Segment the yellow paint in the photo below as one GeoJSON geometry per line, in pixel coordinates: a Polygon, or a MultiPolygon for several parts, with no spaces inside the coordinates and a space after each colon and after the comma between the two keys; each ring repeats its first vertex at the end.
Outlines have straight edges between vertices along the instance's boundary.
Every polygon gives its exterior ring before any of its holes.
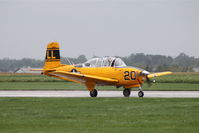
{"type": "Polygon", "coordinates": [[[153,78],[154,77],[168,75],[173,73],[171,72],[161,72],[157,73],[153,73],[149,75],[148,74],[148,78],[153,78]]]}
{"type": "Polygon", "coordinates": [[[60,59],[55,59],[55,57],[53,53],[53,50],[59,50],[59,43],[55,42],[51,42],[53,43],[49,43],[47,46],[46,55],[46,60],[44,65],[44,69],[55,68],[61,66],[60,59]],[[51,57],[50,55],[51,52],[51,57]]]}
{"type": "MultiPolygon", "coordinates": [[[[43,74],[65,80],[72,81],[77,83],[81,83],[85,85],[89,91],[92,91],[95,87],[97,85],[110,85],[119,87],[121,86],[125,88],[140,88],[146,78],[146,75],[141,75],[142,70],[136,68],[130,67],[117,68],[115,67],[77,67],[73,65],[64,65],[60,63],[60,59],[57,59],[58,56],[56,57],[53,52],[53,50],[59,50],[59,45],[57,42],[53,42],[48,44],[47,48],[47,52],[46,56],[47,56],[43,70],[43,74]],[[71,72],[74,68],[77,72],[71,72]],[[48,50],[51,50],[51,55],[49,54],[48,50]]],[[[163,72],[159,73],[155,73],[147,75],[148,78],[152,78],[156,76],[161,76],[171,74],[171,72],[163,72]]]]}

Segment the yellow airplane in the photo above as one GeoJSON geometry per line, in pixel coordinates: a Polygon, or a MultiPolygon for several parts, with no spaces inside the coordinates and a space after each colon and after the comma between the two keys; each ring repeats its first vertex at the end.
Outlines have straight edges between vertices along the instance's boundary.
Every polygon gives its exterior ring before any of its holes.
{"type": "Polygon", "coordinates": [[[73,65],[69,65],[61,64],[60,62],[60,58],[59,43],[55,42],[53,42],[48,44],[46,54],[45,63],[43,69],[40,69],[41,72],[42,70],[42,74],[53,77],[82,84],[85,85],[90,92],[90,96],[95,98],[98,94],[97,90],[95,88],[96,86],[105,85],[109,85],[117,87],[117,88],[122,87],[124,88],[123,93],[124,97],[129,97],[131,93],[131,88],[137,88],[139,89],[138,96],[143,98],[144,94],[144,93],[141,88],[144,81],[150,82],[149,78],[150,79],[157,76],[161,76],[165,75],[172,74],[172,72],[168,72],[150,73],[145,70],[139,68],[126,66],[124,62],[119,58],[114,57],[110,57],[94,58],[82,64],[73,65]]]}

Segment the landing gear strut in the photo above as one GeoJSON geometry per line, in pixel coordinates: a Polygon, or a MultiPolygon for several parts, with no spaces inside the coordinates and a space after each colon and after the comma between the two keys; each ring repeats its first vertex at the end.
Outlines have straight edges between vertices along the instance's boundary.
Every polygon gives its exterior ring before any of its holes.
{"type": "Polygon", "coordinates": [[[123,91],[124,98],[125,97],[129,97],[131,93],[131,89],[127,88],[126,87],[123,91]]]}
{"type": "Polygon", "coordinates": [[[98,91],[96,89],[92,89],[94,90],[90,91],[90,96],[92,97],[96,97],[98,95],[98,91]]]}

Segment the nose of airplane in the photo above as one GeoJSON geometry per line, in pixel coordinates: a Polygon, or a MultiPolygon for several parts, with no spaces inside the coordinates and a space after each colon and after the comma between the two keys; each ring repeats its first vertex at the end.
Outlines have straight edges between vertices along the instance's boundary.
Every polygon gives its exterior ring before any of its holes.
{"type": "Polygon", "coordinates": [[[145,70],[143,70],[140,74],[140,75],[145,76],[146,80],[147,85],[148,83],[149,88],[152,84],[153,82],[154,84],[155,80],[150,80],[148,77],[148,75],[151,73],[145,70]]]}

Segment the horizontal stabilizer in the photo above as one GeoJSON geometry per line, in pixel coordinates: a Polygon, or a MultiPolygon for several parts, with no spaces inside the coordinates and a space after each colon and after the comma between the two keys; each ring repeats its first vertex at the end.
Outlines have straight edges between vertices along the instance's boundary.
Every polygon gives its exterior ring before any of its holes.
{"type": "Polygon", "coordinates": [[[48,72],[55,71],[55,69],[30,69],[30,71],[47,71],[48,72]]]}

